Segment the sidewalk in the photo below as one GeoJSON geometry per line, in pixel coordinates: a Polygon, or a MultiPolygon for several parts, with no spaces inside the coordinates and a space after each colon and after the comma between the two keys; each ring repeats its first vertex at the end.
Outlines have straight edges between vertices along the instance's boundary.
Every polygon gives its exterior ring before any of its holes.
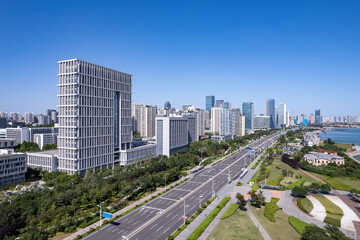
{"type": "MultiPolygon", "coordinates": [[[[219,198],[213,201],[204,211],[183,230],[174,240],[186,240],[189,236],[203,221],[210,212],[214,210],[221,200],[226,196],[230,196],[231,199],[218,214],[212,222],[206,229],[200,237],[199,239],[204,240],[209,236],[220,220],[221,217],[226,210],[230,204],[236,202],[235,196],[238,191],[242,194],[246,194],[252,189],[247,183],[261,166],[262,162],[254,169],[250,169],[264,153],[264,152],[259,155],[256,158],[248,167],[248,172],[243,178],[239,180],[238,178],[233,180],[231,184],[226,184],[218,193],[219,198]],[[241,186],[236,186],[238,180],[244,184],[241,186]]],[[[266,240],[271,240],[269,239],[263,238],[266,240]]]]}
{"type": "Polygon", "coordinates": [[[248,205],[247,206],[247,211],[246,211],[248,215],[254,224],[258,229],[262,236],[263,236],[264,240],[271,240],[271,238],[264,228],[263,227],[256,218],[252,212],[248,205]]]}
{"type": "MultiPolygon", "coordinates": [[[[165,188],[159,188],[154,192],[152,193],[147,196],[136,201],[120,210],[111,215],[114,217],[118,216],[131,209],[132,208],[136,207],[136,205],[139,205],[152,197],[157,195],[165,190],[165,188]]],[[[99,226],[100,225],[100,221],[98,221],[84,228],[79,230],[76,232],[65,238],[63,239],[66,240],[72,240],[81,235],[89,231],[93,228],[95,228],[99,226]]],[[[184,180],[184,178],[182,178],[177,181],[167,186],[167,189],[170,189],[171,186],[175,185],[180,182],[184,180]]],[[[106,220],[111,220],[108,218],[102,218],[103,223],[106,220]]]]}

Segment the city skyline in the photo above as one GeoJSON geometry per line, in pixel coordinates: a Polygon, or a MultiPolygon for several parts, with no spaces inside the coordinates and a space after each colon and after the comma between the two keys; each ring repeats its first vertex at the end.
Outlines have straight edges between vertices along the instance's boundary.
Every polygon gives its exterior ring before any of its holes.
{"type": "Polygon", "coordinates": [[[360,104],[360,100],[355,97],[360,86],[358,66],[360,49],[357,43],[360,39],[358,11],[360,3],[355,1],[340,4],[336,1],[328,1],[324,4],[300,4],[296,2],[281,1],[276,4],[260,1],[256,3],[236,3],[228,5],[207,2],[194,4],[187,2],[176,5],[164,2],[135,4],[122,2],[110,4],[74,2],[70,10],[66,4],[53,2],[46,4],[8,1],[3,6],[6,10],[0,17],[0,21],[8,23],[0,26],[1,31],[8,33],[0,41],[2,48],[1,70],[3,74],[1,82],[5,90],[0,96],[1,110],[9,112],[41,112],[46,108],[57,108],[57,60],[77,58],[133,73],[134,89],[133,103],[154,105],[161,107],[165,101],[170,101],[176,109],[187,103],[204,109],[204,96],[211,95],[220,96],[238,107],[244,102],[254,102],[255,114],[265,113],[265,102],[269,97],[288,104],[291,115],[308,114],[319,108],[323,115],[358,115],[357,109],[352,107],[360,104]],[[15,93],[21,96],[31,93],[31,98],[13,98],[15,93]],[[61,18],[64,14],[74,18],[61,18]],[[88,25],[82,25],[82,21],[88,21],[88,25]],[[121,7],[122,15],[116,14],[121,7]],[[117,34],[113,29],[121,29],[117,34]],[[220,15],[213,19],[214,13],[220,15]],[[23,40],[24,33],[28,41],[23,40]],[[59,28],[63,34],[58,34],[59,28]]]}

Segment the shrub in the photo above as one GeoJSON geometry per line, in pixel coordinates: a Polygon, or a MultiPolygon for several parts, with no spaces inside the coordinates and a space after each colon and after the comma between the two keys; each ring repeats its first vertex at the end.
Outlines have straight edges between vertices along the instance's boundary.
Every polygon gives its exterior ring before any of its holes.
{"type": "Polygon", "coordinates": [[[280,200],[277,198],[272,198],[270,202],[269,203],[265,203],[265,206],[264,215],[269,221],[274,222],[276,221],[274,215],[276,211],[280,209],[280,208],[276,203],[280,200]]]}
{"type": "Polygon", "coordinates": [[[235,203],[231,203],[230,205],[221,217],[221,220],[225,219],[229,217],[234,214],[239,207],[239,205],[235,203]]]}
{"type": "Polygon", "coordinates": [[[297,204],[299,208],[303,211],[307,213],[310,213],[313,208],[313,205],[311,201],[307,198],[298,198],[297,200],[297,204]]]}
{"type": "Polygon", "coordinates": [[[190,235],[187,239],[190,240],[194,240],[198,239],[201,235],[214,219],[221,210],[231,198],[232,197],[224,197],[220,203],[218,205],[204,220],[190,235]]]}
{"type": "Polygon", "coordinates": [[[331,190],[331,189],[330,185],[326,184],[322,184],[320,188],[321,191],[329,193],[331,190]]]}
{"type": "Polygon", "coordinates": [[[299,234],[303,235],[305,232],[306,227],[311,225],[298,219],[292,216],[290,216],[289,215],[288,220],[290,224],[299,234]]]}
{"type": "Polygon", "coordinates": [[[336,218],[331,216],[330,214],[330,217],[328,213],[326,217],[324,220],[324,222],[335,226],[337,227],[341,227],[341,219],[336,218]]]}

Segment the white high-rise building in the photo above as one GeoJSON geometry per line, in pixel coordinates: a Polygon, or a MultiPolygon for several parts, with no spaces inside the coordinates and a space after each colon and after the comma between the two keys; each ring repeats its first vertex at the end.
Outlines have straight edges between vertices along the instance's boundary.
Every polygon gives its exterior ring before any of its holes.
{"type": "Polygon", "coordinates": [[[188,148],[188,145],[192,142],[195,135],[196,121],[195,117],[191,116],[184,116],[172,115],[168,117],[166,116],[158,116],[156,119],[156,132],[157,150],[157,154],[169,156],[174,153],[180,150],[188,148]]]}
{"type": "Polygon", "coordinates": [[[25,115],[25,123],[28,124],[32,124],[34,122],[34,118],[33,113],[29,112],[26,112],[25,115]]]}
{"type": "Polygon", "coordinates": [[[192,107],[188,107],[187,110],[182,114],[185,115],[190,115],[195,117],[196,119],[196,133],[197,139],[205,133],[206,125],[208,120],[207,117],[209,117],[209,112],[203,109],[191,106],[192,107]]]}
{"type": "Polygon", "coordinates": [[[77,59],[72,59],[58,62],[59,66],[59,103],[58,107],[59,111],[59,134],[58,138],[59,158],[59,170],[73,174],[77,172],[81,175],[85,174],[86,170],[90,168],[97,169],[111,167],[120,162],[120,151],[131,148],[132,135],[131,114],[131,101],[132,75],[97,65],[77,59]]]}
{"type": "Polygon", "coordinates": [[[147,105],[139,104],[132,104],[132,121],[133,131],[143,137],[154,137],[155,135],[155,122],[157,111],[157,110],[156,106],[147,105]]]}
{"type": "Polygon", "coordinates": [[[280,103],[278,109],[278,123],[280,127],[285,126],[287,125],[286,108],[286,104],[282,103],[280,103]]]}
{"type": "Polygon", "coordinates": [[[215,107],[211,109],[211,130],[213,134],[222,135],[234,135],[233,129],[234,130],[235,130],[232,124],[233,119],[232,116],[232,111],[228,109],[225,109],[220,106],[219,107],[215,107]]]}

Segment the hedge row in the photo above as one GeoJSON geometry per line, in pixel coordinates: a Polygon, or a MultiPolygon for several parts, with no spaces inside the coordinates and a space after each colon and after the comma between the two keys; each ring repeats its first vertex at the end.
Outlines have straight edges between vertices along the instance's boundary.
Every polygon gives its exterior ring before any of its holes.
{"type": "Polygon", "coordinates": [[[231,198],[232,197],[224,197],[220,203],[217,206],[204,220],[191,234],[187,239],[188,240],[194,240],[198,239],[201,235],[214,219],[217,215],[231,198]]]}
{"type": "Polygon", "coordinates": [[[313,208],[313,205],[311,201],[307,198],[297,198],[297,206],[303,211],[307,213],[310,213],[313,208]]]}

